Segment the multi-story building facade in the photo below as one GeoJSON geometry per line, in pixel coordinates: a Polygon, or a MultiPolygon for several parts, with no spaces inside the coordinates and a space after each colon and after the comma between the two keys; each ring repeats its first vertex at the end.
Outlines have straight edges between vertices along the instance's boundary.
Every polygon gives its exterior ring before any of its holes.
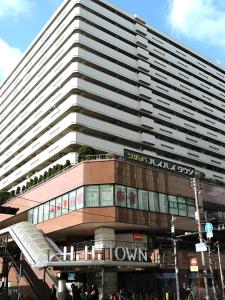
{"type": "Polygon", "coordinates": [[[150,27],[145,21],[138,17],[130,15],[106,1],[73,0],[64,2],[40,33],[26,52],[18,65],[1,86],[1,124],[0,189],[9,189],[24,182],[26,178],[43,171],[52,164],[67,161],[76,162],[78,149],[83,144],[91,146],[99,152],[111,152],[122,155],[124,147],[177,162],[182,162],[204,172],[206,177],[221,180],[225,180],[224,167],[224,157],[225,73],[223,69],[150,27]]]}
{"type": "MultiPolygon", "coordinates": [[[[7,228],[22,221],[29,221],[59,245],[67,247],[79,242],[79,253],[71,254],[72,261],[59,264],[49,261],[46,267],[75,272],[80,280],[88,284],[95,282],[101,290],[102,295],[106,292],[116,292],[119,288],[133,289],[136,294],[145,290],[147,299],[150,290],[170,287],[172,295],[174,291],[174,268],[172,256],[167,255],[171,249],[170,236],[166,232],[170,231],[172,214],[177,216],[176,231],[196,231],[194,194],[187,178],[194,169],[205,173],[205,177],[225,181],[224,160],[225,72],[222,68],[153,29],[140,17],[130,15],[105,0],[66,0],[59,8],[29,48],[20,62],[1,87],[0,116],[0,190],[9,190],[25,185],[28,179],[40,176],[50,167],[70,161],[72,167],[18,195],[5,204],[20,209],[15,217],[0,215],[0,234],[5,236],[7,228]],[[119,155],[119,159],[109,155],[98,161],[87,161],[77,164],[79,149],[82,144],[95,148],[96,154],[109,153],[119,155]],[[110,252],[94,252],[92,261],[83,258],[85,248],[91,240],[98,251],[112,246],[110,252]],[[133,161],[122,160],[124,149],[131,149],[133,161]],[[154,157],[161,162],[139,165],[154,157]],[[167,166],[156,171],[157,164],[167,166]],[[184,171],[171,174],[178,167],[184,171]],[[131,256],[141,258],[130,261],[131,256]],[[140,154],[136,160],[135,151],[140,154]],[[127,272],[130,280],[126,280],[127,272]]],[[[204,182],[201,207],[216,215],[221,223],[225,219],[224,188],[204,182]]],[[[194,240],[190,240],[178,250],[182,283],[188,284],[194,275],[189,273],[189,258],[194,255],[194,240]]],[[[16,282],[12,274],[6,280],[16,282]]],[[[25,269],[25,261],[21,266],[25,269]]]]}

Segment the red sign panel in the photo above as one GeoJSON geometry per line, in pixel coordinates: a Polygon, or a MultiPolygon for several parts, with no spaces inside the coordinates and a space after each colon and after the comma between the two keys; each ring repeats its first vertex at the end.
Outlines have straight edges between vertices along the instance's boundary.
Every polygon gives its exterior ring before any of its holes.
{"type": "Polygon", "coordinates": [[[190,265],[193,266],[197,266],[198,264],[197,258],[196,257],[192,257],[190,260],[190,265]]]}
{"type": "Polygon", "coordinates": [[[143,234],[139,233],[134,233],[134,241],[143,241],[143,234]]]}

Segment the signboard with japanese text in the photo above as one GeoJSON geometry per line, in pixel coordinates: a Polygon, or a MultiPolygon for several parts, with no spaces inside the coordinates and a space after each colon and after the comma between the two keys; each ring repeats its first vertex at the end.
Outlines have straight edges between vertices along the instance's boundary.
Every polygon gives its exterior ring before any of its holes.
{"type": "Polygon", "coordinates": [[[189,177],[195,177],[195,169],[188,166],[187,166],[169,161],[159,158],[154,157],[140,153],[131,150],[125,149],[124,150],[124,157],[129,160],[144,164],[155,168],[159,168],[168,171],[173,172],[177,174],[189,177]]]}

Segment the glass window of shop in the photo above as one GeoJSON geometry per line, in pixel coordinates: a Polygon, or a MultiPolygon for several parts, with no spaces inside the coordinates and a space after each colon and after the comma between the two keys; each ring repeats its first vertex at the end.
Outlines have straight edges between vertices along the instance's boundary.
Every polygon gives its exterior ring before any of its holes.
{"type": "Polygon", "coordinates": [[[33,210],[33,224],[37,224],[38,222],[38,207],[35,207],[33,210]]]}
{"type": "Polygon", "coordinates": [[[57,197],[55,201],[56,201],[56,208],[55,217],[61,216],[62,214],[62,197],[57,197]]]}
{"type": "Polygon", "coordinates": [[[68,196],[69,200],[68,199],[69,203],[69,212],[74,211],[76,208],[76,193],[77,191],[75,190],[73,191],[71,191],[68,196]]]}
{"type": "Polygon", "coordinates": [[[168,198],[167,194],[160,193],[158,194],[159,196],[159,202],[160,212],[163,213],[168,213],[168,198]]]}
{"type": "Polygon", "coordinates": [[[49,206],[50,208],[50,203],[48,202],[44,204],[44,212],[43,221],[45,221],[49,220],[49,215],[50,211],[49,206]]]}
{"type": "Polygon", "coordinates": [[[77,189],[76,196],[76,209],[79,209],[84,207],[84,189],[85,188],[81,187],[77,189]]]}
{"type": "Polygon", "coordinates": [[[68,212],[68,206],[69,202],[68,201],[68,197],[69,195],[68,194],[64,194],[62,197],[62,215],[69,213],[68,212]]]}
{"type": "Polygon", "coordinates": [[[186,200],[182,197],[178,197],[178,205],[179,215],[182,216],[187,216],[187,211],[186,200]]]}
{"type": "Polygon", "coordinates": [[[100,186],[96,185],[85,186],[85,207],[98,207],[99,205],[99,187],[100,186]]]}
{"type": "Polygon", "coordinates": [[[51,219],[55,218],[56,206],[56,200],[54,199],[50,201],[50,210],[49,208],[50,212],[49,215],[49,219],[51,219]]]}
{"type": "Polygon", "coordinates": [[[115,185],[115,205],[119,206],[126,207],[126,187],[124,186],[119,185],[115,185]]]}
{"type": "Polygon", "coordinates": [[[170,214],[178,215],[178,205],[177,198],[176,196],[168,195],[169,206],[169,210],[170,214]]]}
{"type": "Polygon", "coordinates": [[[194,218],[195,216],[195,208],[194,201],[191,199],[186,199],[187,209],[187,213],[188,217],[190,217],[194,218]]]}
{"type": "Polygon", "coordinates": [[[100,206],[113,206],[113,185],[100,185],[100,206]]]}
{"type": "Polygon", "coordinates": [[[127,188],[127,207],[132,208],[138,208],[137,195],[137,190],[136,188],[128,187],[127,188]]]}
{"type": "Polygon", "coordinates": [[[144,210],[148,210],[148,191],[139,189],[138,192],[138,205],[139,209],[144,210]]]}
{"type": "Polygon", "coordinates": [[[43,222],[44,216],[44,205],[40,205],[39,207],[38,216],[38,223],[39,223],[43,222]]]}
{"type": "Polygon", "coordinates": [[[149,210],[153,212],[159,212],[159,202],[158,193],[154,192],[151,192],[150,190],[149,195],[149,210]]]}

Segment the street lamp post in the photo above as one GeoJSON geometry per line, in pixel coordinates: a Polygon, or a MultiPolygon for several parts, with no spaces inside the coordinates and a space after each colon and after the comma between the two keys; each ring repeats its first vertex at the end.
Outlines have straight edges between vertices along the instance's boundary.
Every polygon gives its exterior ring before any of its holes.
{"type": "MultiPolygon", "coordinates": [[[[202,230],[200,219],[200,210],[199,205],[198,190],[197,185],[196,178],[192,178],[191,180],[191,184],[194,191],[195,204],[196,216],[198,228],[199,242],[202,243],[203,243],[203,239],[202,230]]],[[[207,270],[206,265],[204,252],[202,250],[201,255],[201,257],[203,269],[203,276],[205,289],[206,295],[206,300],[210,300],[209,296],[209,292],[207,276],[207,270]]]]}
{"type": "Polygon", "coordinates": [[[221,260],[220,249],[219,242],[217,242],[216,245],[218,253],[219,271],[220,270],[221,285],[222,293],[222,300],[224,300],[225,299],[224,286],[224,278],[222,269],[221,260]]]}
{"type": "Polygon", "coordinates": [[[171,225],[171,230],[173,246],[174,254],[174,258],[175,274],[176,286],[176,290],[177,300],[180,300],[180,292],[179,275],[178,261],[177,256],[177,242],[175,234],[175,219],[173,215],[172,214],[171,225]]]}

